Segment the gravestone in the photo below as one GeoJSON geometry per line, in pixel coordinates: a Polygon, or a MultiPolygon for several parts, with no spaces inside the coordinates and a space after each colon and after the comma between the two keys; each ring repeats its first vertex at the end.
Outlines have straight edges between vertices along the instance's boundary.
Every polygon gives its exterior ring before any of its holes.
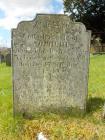
{"type": "Polygon", "coordinates": [[[1,62],[1,53],[0,55],[0,64],[1,62]]]}
{"type": "Polygon", "coordinates": [[[6,56],[6,64],[7,66],[11,66],[11,53],[8,53],[6,56]]]}
{"type": "Polygon", "coordinates": [[[0,63],[4,63],[5,62],[5,58],[4,55],[0,54],[0,63]]]}
{"type": "Polygon", "coordinates": [[[77,110],[85,111],[86,107],[86,103],[88,88],[88,79],[89,57],[90,36],[90,31],[86,31],[85,26],[81,23],[76,23],[71,21],[67,15],[38,14],[33,21],[24,21],[20,23],[17,28],[12,30],[12,49],[13,55],[12,53],[13,59],[13,82],[14,104],[14,112],[15,114],[19,113],[23,114],[25,113],[29,113],[33,114],[35,112],[51,110],[67,110],[71,111],[72,109],[77,110]]]}

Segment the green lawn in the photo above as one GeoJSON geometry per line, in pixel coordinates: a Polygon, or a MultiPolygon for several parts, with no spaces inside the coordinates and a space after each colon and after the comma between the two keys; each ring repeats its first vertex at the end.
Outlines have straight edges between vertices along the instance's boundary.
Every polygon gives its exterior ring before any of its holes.
{"type": "Polygon", "coordinates": [[[87,113],[83,118],[71,117],[67,114],[61,115],[63,114],[55,114],[51,113],[41,114],[36,114],[36,116],[34,120],[26,120],[22,118],[17,118],[13,119],[13,109],[12,88],[12,80],[11,76],[12,74],[11,67],[6,67],[6,65],[1,63],[0,68],[0,140],[29,140],[34,138],[36,134],[37,133],[43,131],[46,136],[51,140],[105,140],[105,123],[102,119],[102,110],[105,98],[105,55],[94,55],[96,56],[91,55],[90,58],[89,82],[88,87],[88,95],[87,109],[87,113]]]}

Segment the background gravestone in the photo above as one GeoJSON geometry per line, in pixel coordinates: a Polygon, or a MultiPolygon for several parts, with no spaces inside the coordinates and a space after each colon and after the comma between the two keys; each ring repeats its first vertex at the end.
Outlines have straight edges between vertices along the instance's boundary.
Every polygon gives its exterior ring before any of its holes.
{"type": "Polygon", "coordinates": [[[6,56],[6,64],[7,66],[11,66],[11,53],[8,53],[6,56]]]}
{"type": "Polygon", "coordinates": [[[5,58],[4,55],[0,54],[0,63],[4,63],[5,62],[5,58]]]}
{"type": "Polygon", "coordinates": [[[0,55],[0,64],[1,62],[1,53],[0,55]]]}
{"type": "Polygon", "coordinates": [[[91,33],[86,31],[85,26],[81,23],[73,23],[67,15],[56,15],[38,14],[35,19],[36,20],[22,22],[18,25],[17,29],[12,29],[12,34],[13,70],[13,77],[14,107],[14,112],[17,113],[21,112],[22,113],[33,113],[37,111],[42,111],[55,109],[57,110],[62,109],[66,110],[72,108],[78,109],[84,111],[86,108],[86,104],[88,84],[88,78],[89,56],[90,34],[91,33]]]}

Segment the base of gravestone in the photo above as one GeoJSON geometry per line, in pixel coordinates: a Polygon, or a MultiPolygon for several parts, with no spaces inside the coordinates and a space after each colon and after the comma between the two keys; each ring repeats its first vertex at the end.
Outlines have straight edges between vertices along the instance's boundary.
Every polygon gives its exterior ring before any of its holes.
{"type": "Polygon", "coordinates": [[[62,117],[64,116],[69,117],[84,117],[86,113],[86,111],[84,110],[82,110],[78,108],[74,108],[70,107],[66,108],[61,107],[61,108],[56,109],[58,108],[47,108],[43,110],[34,111],[33,113],[25,111],[26,110],[22,110],[19,114],[19,111],[18,113],[14,112],[14,118],[16,116],[20,116],[26,119],[31,119],[38,118],[44,115],[44,116],[48,116],[49,115],[50,116],[52,114],[58,115],[62,117]]]}

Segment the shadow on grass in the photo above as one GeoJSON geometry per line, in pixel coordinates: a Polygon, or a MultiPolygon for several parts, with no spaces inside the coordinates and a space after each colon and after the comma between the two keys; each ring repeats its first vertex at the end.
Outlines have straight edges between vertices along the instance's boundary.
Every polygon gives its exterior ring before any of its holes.
{"type": "Polygon", "coordinates": [[[87,108],[86,112],[91,114],[92,113],[100,109],[102,109],[105,101],[105,99],[100,98],[96,97],[92,98],[89,98],[87,104],[87,108]]]}

